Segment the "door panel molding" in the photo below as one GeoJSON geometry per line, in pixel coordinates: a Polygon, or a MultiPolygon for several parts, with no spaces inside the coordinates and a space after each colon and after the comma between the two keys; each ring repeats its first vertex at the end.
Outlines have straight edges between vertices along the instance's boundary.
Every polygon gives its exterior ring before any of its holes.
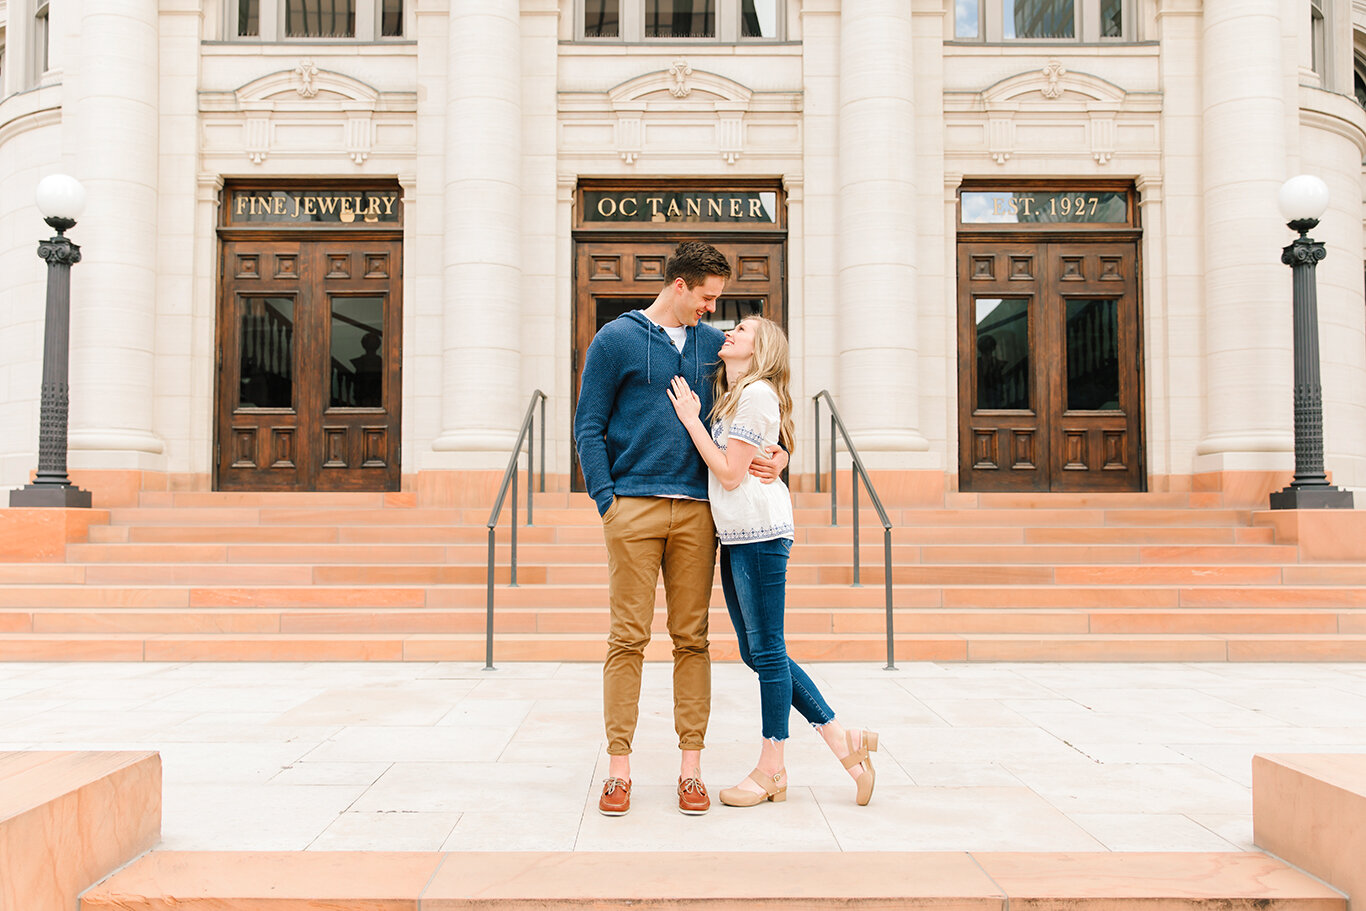
{"type": "Polygon", "coordinates": [[[401,420],[402,242],[392,234],[384,238],[311,234],[287,239],[257,235],[224,241],[216,334],[218,349],[215,383],[215,490],[398,490],[400,485],[399,445],[401,420]],[[289,408],[261,408],[242,403],[244,346],[242,310],[245,301],[271,298],[292,300],[290,327],[274,350],[287,343],[291,394],[289,408]],[[378,326],[333,311],[335,302],[350,299],[378,300],[378,326]],[[334,322],[350,335],[344,354],[350,364],[337,361],[333,343],[334,322]],[[350,397],[334,405],[340,382],[350,397]],[[360,394],[375,405],[350,404],[360,394]]]}
{"type": "Polygon", "coordinates": [[[1146,484],[1142,456],[1142,376],[1138,246],[1136,241],[1089,237],[1080,242],[1036,234],[1030,238],[961,241],[958,245],[959,487],[966,491],[1076,491],[1143,490],[1146,484]],[[1025,300],[1027,369],[1020,369],[1018,312],[1025,300]],[[1023,400],[1016,385],[1021,376],[1029,378],[1028,395],[1023,400]],[[978,337],[993,313],[1002,314],[991,324],[992,334],[978,337]],[[1073,397],[1084,400],[1086,408],[1070,409],[1073,397]]]}

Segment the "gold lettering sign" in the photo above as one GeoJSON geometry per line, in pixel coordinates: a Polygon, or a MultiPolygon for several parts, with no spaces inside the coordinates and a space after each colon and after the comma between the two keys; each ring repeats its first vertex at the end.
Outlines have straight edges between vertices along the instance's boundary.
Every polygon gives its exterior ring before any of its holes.
{"type": "Polygon", "coordinates": [[[962,224],[1038,224],[1063,223],[1129,224],[1128,195],[1121,191],[1099,191],[1083,189],[1059,191],[1016,191],[1008,189],[964,190],[960,195],[962,224]]]}
{"type": "Polygon", "coordinates": [[[774,225],[778,224],[777,193],[773,191],[743,190],[727,191],[687,190],[672,192],[617,190],[585,190],[583,220],[589,223],[669,223],[712,223],[729,224],[746,223],[774,225]]]}
{"type": "Polygon", "coordinates": [[[399,190],[282,190],[236,189],[231,192],[229,203],[229,220],[231,224],[366,225],[397,224],[400,220],[401,207],[399,190]]]}

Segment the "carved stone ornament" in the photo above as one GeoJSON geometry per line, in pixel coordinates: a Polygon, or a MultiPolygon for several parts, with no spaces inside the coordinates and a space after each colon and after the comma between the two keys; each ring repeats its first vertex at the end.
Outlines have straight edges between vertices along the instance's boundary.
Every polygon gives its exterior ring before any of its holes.
{"type": "Polygon", "coordinates": [[[318,89],[314,81],[320,71],[312,59],[302,59],[294,69],[294,73],[299,77],[299,84],[296,88],[297,93],[303,98],[312,98],[318,93],[318,89]]]}
{"type": "Polygon", "coordinates": [[[1060,83],[1061,77],[1067,74],[1067,68],[1058,60],[1052,59],[1040,71],[1047,81],[1045,86],[1040,91],[1045,98],[1052,100],[1059,98],[1063,93],[1063,89],[1060,83]]]}
{"type": "Polygon", "coordinates": [[[674,97],[683,98],[690,94],[691,88],[688,81],[694,70],[685,58],[679,58],[674,60],[668,71],[673,83],[669,90],[674,97]]]}

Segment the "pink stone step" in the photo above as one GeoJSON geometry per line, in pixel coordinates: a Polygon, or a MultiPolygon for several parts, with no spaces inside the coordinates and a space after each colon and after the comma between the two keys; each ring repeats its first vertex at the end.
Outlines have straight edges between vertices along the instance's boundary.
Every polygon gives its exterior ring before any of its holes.
{"type": "Polygon", "coordinates": [[[1164,610],[1133,611],[1117,610],[1113,611],[1097,611],[1090,614],[1089,632],[1103,634],[1193,634],[1223,635],[1236,634],[1308,634],[1331,635],[1339,632],[1339,614],[1333,611],[1299,611],[1277,610],[1255,611],[1208,611],[1164,610]]]}
{"type": "Polygon", "coordinates": [[[262,544],[285,543],[332,543],[343,539],[337,526],[264,526],[252,525],[152,525],[111,526],[111,530],[121,530],[126,533],[125,540],[137,543],[251,543],[262,544]]]}
{"type": "Polygon", "coordinates": [[[93,564],[85,567],[75,566],[70,568],[83,570],[87,584],[100,585],[170,585],[193,586],[224,585],[304,585],[314,581],[312,567],[296,565],[250,566],[223,563],[213,564],[187,564],[93,564]]]}
{"type": "Polygon", "coordinates": [[[1179,602],[1185,608],[1265,607],[1355,607],[1366,608],[1366,587],[1325,587],[1317,588],[1271,586],[1256,588],[1243,587],[1227,588],[1216,587],[1180,589],[1179,602]]]}
{"type": "Polygon", "coordinates": [[[279,613],[188,610],[170,610],[74,611],[36,610],[31,613],[31,632],[42,635],[77,633],[81,634],[116,633],[173,634],[186,633],[202,634],[225,633],[276,633],[282,631],[279,613]]]}
{"type": "Polygon", "coordinates": [[[427,604],[427,595],[425,589],[406,587],[378,587],[372,588],[308,586],[304,587],[272,587],[250,588],[226,587],[189,589],[189,605],[196,608],[213,607],[259,607],[280,608],[303,607],[313,608],[390,607],[421,608],[427,604]]]}
{"type": "MultiPolygon", "coordinates": [[[[348,608],[305,608],[262,605],[243,609],[209,608],[162,610],[67,610],[42,608],[25,611],[0,610],[0,632],[49,634],[72,633],[102,633],[164,635],[204,633],[366,634],[483,633],[487,617],[484,608],[442,609],[355,605],[348,608]]],[[[972,634],[1195,634],[1228,637],[1248,634],[1323,635],[1354,631],[1341,629],[1344,619],[1360,624],[1366,620],[1366,612],[1345,615],[1332,611],[1221,611],[1193,613],[1174,610],[898,608],[894,617],[897,633],[972,634]]],[[[564,633],[592,633],[605,636],[611,618],[605,603],[596,606],[569,608],[496,606],[494,628],[497,633],[539,633],[552,637],[564,633]]],[[[862,607],[791,608],[786,615],[788,634],[831,635],[882,633],[885,629],[885,612],[879,604],[862,607]]],[[[718,604],[710,611],[713,632],[728,636],[732,624],[724,607],[718,604]]],[[[656,610],[651,628],[655,635],[667,635],[667,612],[656,610]]]]}
{"type": "Polygon", "coordinates": [[[68,547],[68,561],[78,563],[227,563],[228,547],[218,544],[167,543],[152,544],[74,544],[68,547]]]}
{"type": "Polygon", "coordinates": [[[81,608],[120,607],[137,608],[184,607],[189,605],[189,593],[184,587],[162,588],[141,587],[67,586],[0,586],[0,608],[19,607],[58,607],[81,608]]]}
{"type": "Polygon", "coordinates": [[[1035,544],[1138,545],[1150,544],[1167,545],[1214,545],[1240,543],[1253,544],[1274,544],[1274,533],[1268,534],[1272,529],[1249,529],[1219,526],[1173,527],[1168,526],[1150,527],[1121,526],[1117,527],[1029,527],[1022,529],[1023,543],[1035,544]]]}
{"type": "Polygon", "coordinates": [[[143,752],[0,752],[0,908],[27,911],[76,908],[79,894],[154,845],[160,838],[161,802],[161,766],[158,754],[143,752]]]}
{"type": "Polygon", "coordinates": [[[1352,897],[1353,908],[1366,896],[1366,783],[1366,756],[1358,754],[1278,754],[1253,756],[1252,781],[1255,843],[1262,849],[1276,854],[1352,897]]]}
{"type": "Polygon", "coordinates": [[[747,911],[760,907],[829,911],[852,908],[886,909],[931,908],[943,911],[1007,911],[1011,909],[1094,911],[1146,907],[1168,911],[1225,911],[1230,908],[1256,908],[1265,911],[1346,911],[1344,896],[1278,860],[1257,852],[1217,854],[1033,854],[860,852],[714,853],[505,852],[436,854],[344,853],[204,853],[152,852],[98,885],[82,898],[80,911],[228,911],[331,909],[337,911],[498,911],[649,908],[655,911],[747,911]]]}

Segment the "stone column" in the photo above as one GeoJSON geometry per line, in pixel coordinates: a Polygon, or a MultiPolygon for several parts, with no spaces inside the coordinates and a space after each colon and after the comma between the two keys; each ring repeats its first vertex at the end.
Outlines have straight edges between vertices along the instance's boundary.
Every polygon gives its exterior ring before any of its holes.
{"type": "Polygon", "coordinates": [[[73,468],[157,468],[148,455],[162,453],[163,443],[154,433],[155,351],[157,277],[159,154],[159,48],[157,0],[108,0],[97,4],[81,4],[77,60],[67,59],[68,82],[64,108],[71,121],[67,140],[75,151],[75,175],[86,185],[88,203],[73,236],[82,246],[84,260],[73,273],[72,312],[72,422],[70,450],[103,450],[101,457],[73,457],[73,468]]]}
{"type": "Polygon", "coordinates": [[[1290,396],[1284,392],[1291,369],[1289,280],[1277,253],[1288,240],[1276,203],[1276,193],[1286,176],[1285,105],[1281,61],[1282,42],[1279,0],[1206,0],[1203,7],[1202,126],[1205,269],[1204,274],[1205,435],[1197,448],[1196,471],[1261,470],[1289,467],[1293,448],[1290,396]]]}
{"type": "MultiPolygon", "coordinates": [[[[916,245],[915,124],[911,5],[902,0],[843,0],[840,17],[838,185],[839,406],[860,453],[926,450],[929,446],[919,430],[916,245]]],[[[874,458],[879,467],[899,467],[895,461],[874,458]]]]}
{"type": "Polygon", "coordinates": [[[522,137],[520,4],[515,0],[451,0],[449,24],[448,91],[446,108],[444,280],[441,435],[433,444],[434,450],[485,453],[460,467],[494,468],[505,462],[523,409],[520,368],[521,220],[522,137]]]}

